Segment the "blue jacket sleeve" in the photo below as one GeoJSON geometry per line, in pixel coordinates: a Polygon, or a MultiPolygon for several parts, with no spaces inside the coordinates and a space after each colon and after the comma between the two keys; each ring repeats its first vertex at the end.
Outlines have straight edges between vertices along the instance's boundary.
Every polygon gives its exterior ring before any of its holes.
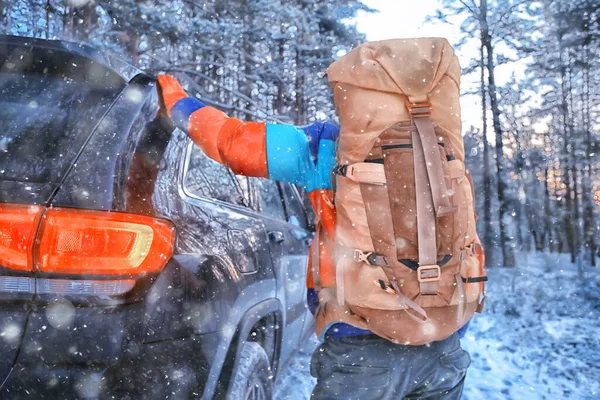
{"type": "Polygon", "coordinates": [[[300,129],[290,125],[281,125],[267,124],[266,133],[266,148],[269,179],[289,182],[303,187],[309,192],[319,189],[332,189],[331,174],[336,162],[336,140],[339,134],[339,126],[328,122],[319,122],[300,129]]]}

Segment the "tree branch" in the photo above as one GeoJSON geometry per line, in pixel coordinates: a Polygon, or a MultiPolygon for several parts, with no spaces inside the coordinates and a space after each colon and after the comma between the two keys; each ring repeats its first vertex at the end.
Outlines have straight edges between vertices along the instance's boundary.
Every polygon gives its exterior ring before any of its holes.
{"type": "Polygon", "coordinates": [[[527,4],[531,2],[531,0],[523,0],[519,2],[514,4],[499,15],[498,20],[499,21],[503,19],[515,9],[524,4],[527,4]]]}
{"type": "MultiPolygon", "coordinates": [[[[474,15],[478,15],[478,12],[473,9],[477,9],[477,7],[473,2],[473,7],[475,8],[471,8],[464,0],[460,0],[460,3],[465,7],[474,15]]],[[[472,0],[471,1],[472,3],[472,0]]]]}
{"type": "MultiPolygon", "coordinates": [[[[236,90],[227,87],[221,84],[215,80],[200,72],[183,68],[170,67],[163,69],[166,72],[180,72],[186,74],[194,75],[199,77],[211,83],[216,86],[233,94],[239,98],[243,100],[252,105],[258,109],[262,109],[263,107],[242,93],[236,90]]],[[[276,117],[270,117],[275,120],[276,117]]]]}
{"type": "MultiPolygon", "coordinates": [[[[203,97],[202,101],[207,104],[218,108],[224,111],[237,111],[260,120],[265,120],[285,124],[285,122],[274,116],[264,112],[264,116],[259,115],[251,111],[234,106],[222,103],[203,97]]],[[[186,81],[192,85],[198,92],[205,93],[204,89],[188,76],[185,76],[186,81]]],[[[225,88],[234,94],[238,94],[238,92],[225,88]]]]}

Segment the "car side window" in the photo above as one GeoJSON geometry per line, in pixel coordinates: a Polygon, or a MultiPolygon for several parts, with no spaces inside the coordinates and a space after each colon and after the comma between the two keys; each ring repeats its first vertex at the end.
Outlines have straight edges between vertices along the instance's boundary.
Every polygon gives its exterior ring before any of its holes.
{"type": "Polygon", "coordinates": [[[281,183],[280,186],[282,190],[284,196],[287,216],[287,221],[292,224],[305,229],[307,228],[307,224],[306,213],[305,211],[299,195],[295,187],[289,184],[285,183],[281,183]]]}
{"type": "Polygon", "coordinates": [[[307,218],[307,225],[309,230],[314,231],[315,229],[315,225],[316,215],[314,210],[310,199],[306,190],[300,187],[296,186],[296,188],[300,196],[307,218]]]}
{"type": "Polygon", "coordinates": [[[245,201],[245,205],[249,207],[252,202],[251,189],[250,190],[249,178],[245,176],[241,175],[235,175],[236,181],[236,183],[243,196],[245,201]]]}
{"type": "Polygon", "coordinates": [[[192,145],[188,167],[184,181],[185,188],[194,195],[206,197],[236,205],[247,206],[249,203],[249,194],[247,185],[244,187],[233,172],[227,168],[206,156],[198,146],[192,145]]]}
{"type": "Polygon", "coordinates": [[[286,221],[285,217],[284,206],[280,192],[276,182],[260,178],[251,178],[252,182],[255,189],[257,201],[258,209],[261,213],[269,217],[286,221]]]}

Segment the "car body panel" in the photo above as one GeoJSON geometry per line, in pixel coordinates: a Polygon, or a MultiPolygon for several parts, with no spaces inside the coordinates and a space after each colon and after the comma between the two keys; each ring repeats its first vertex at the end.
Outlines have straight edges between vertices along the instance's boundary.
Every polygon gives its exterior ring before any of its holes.
{"type": "Polygon", "coordinates": [[[0,343],[0,353],[2,356],[0,359],[0,381],[4,382],[10,374],[22,343],[23,333],[26,324],[28,313],[28,309],[23,310],[23,305],[3,305],[0,314],[0,328],[1,332],[0,343]]]}

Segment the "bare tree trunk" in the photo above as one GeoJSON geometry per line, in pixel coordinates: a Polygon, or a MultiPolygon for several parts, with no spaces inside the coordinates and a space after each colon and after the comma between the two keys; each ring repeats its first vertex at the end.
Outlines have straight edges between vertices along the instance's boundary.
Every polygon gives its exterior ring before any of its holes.
{"type": "Polygon", "coordinates": [[[515,266],[514,250],[510,247],[510,241],[508,237],[506,224],[504,220],[508,213],[508,201],[505,197],[506,179],[504,169],[503,140],[503,134],[500,121],[500,112],[498,104],[496,83],[495,82],[495,69],[493,48],[487,20],[487,0],[481,0],[480,11],[480,17],[482,44],[485,47],[487,55],[488,88],[493,119],[493,123],[496,139],[497,187],[497,191],[499,203],[499,212],[500,242],[504,266],[512,267],[515,266]]]}
{"type": "Polygon", "coordinates": [[[490,156],[489,143],[487,137],[487,94],[485,82],[485,49],[482,39],[482,44],[480,47],[480,54],[481,60],[480,64],[481,74],[480,83],[481,87],[482,109],[482,117],[483,121],[482,128],[483,156],[483,163],[484,161],[483,172],[484,202],[484,228],[483,241],[484,247],[491,250],[493,246],[492,237],[491,202],[492,198],[491,185],[490,162],[490,156]]]}
{"type": "Polygon", "coordinates": [[[295,89],[296,97],[295,95],[294,118],[294,123],[297,125],[301,125],[305,124],[305,101],[304,97],[305,85],[305,70],[302,59],[301,50],[297,47],[296,54],[296,70],[295,89]]]}
{"type": "Polygon", "coordinates": [[[575,257],[577,257],[581,252],[581,223],[579,193],[580,193],[579,188],[579,170],[578,163],[574,161],[574,157],[571,160],[571,166],[573,190],[573,207],[574,229],[575,257]]]}
{"type": "Polygon", "coordinates": [[[8,12],[7,7],[8,9],[8,3],[4,0],[0,0],[0,31],[4,34],[8,34],[8,27],[6,23],[7,21],[7,16],[8,12]]]}
{"type": "MultiPolygon", "coordinates": [[[[285,84],[283,74],[278,77],[277,89],[275,106],[276,112],[279,116],[283,115],[285,111],[285,95],[286,97],[285,88],[285,84]]],[[[278,40],[278,54],[280,63],[282,68],[284,68],[285,58],[285,40],[282,38],[278,40]]]]}
{"type": "MultiPolygon", "coordinates": [[[[234,82],[240,92],[247,98],[251,99],[254,86],[252,80],[248,78],[253,72],[253,68],[252,64],[253,60],[253,47],[252,38],[250,37],[253,26],[254,15],[250,1],[246,0],[240,4],[244,7],[237,11],[243,11],[243,20],[242,18],[243,27],[241,41],[241,52],[239,58],[239,62],[242,68],[243,73],[238,75],[237,82],[234,82]]],[[[240,98],[238,102],[238,108],[243,109],[254,108],[251,104],[242,98],[240,98]]],[[[241,112],[237,117],[242,118],[241,112]]]]}
{"type": "Polygon", "coordinates": [[[567,57],[566,79],[568,99],[567,107],[568,117],[567,117],[570,141],[569,154],[569,164],[571,172],[572,192],[572,202],[574,223],[573,232],[574,250],[575,258],[578,257],[581,251],[581,226],[579,194],[579,181],[578,174],[579,170],[578,165],[581,164],[577,162],[579,137],[575,137],[576,132],[575,128],[573,83],[572,70],[573,66],[570,49],[566,49],[567,57]]]}
{"type": "MultiPolygon", "coordinates": [[[[192,53],[192,61],[195,65],[194,64],[194,69],[196,69],[198,64],[197,55],[197,38],[198,37],[194,36],[191,41],[192,53]]],[[[196,21],[197,15],[196,4],[192,2],[191,4],[192,10],[191,17],[192,17],[191,21],[189,21],[190,24],[194,24],[195,19],[196,21]]]]}
{"type": "Polygon", "coordinates": [[[138,52],[140,41],[140,37],[138,34],[131,32],[130,35],[129,41],[127,46],[127,50],[131,57],[132,61],[132,63],[136,66],[140,65],[139,64],[139,52],[138,52]]]}
{"type": "MultiPolygon", "coordinates": [[[[526,213],[524,205],[527,201],[527,196],[524,184],[526,172],[523,171],[524,162],[523,157],[523,149],[520,128],[515,117],[515,107],[511,105],[512,122],[517,149],[516,157],[518,157],[517,163],[518,167],[517,171],[519,192],[518,205],[515,210],[516,212],[516,221],[518,234],[517,235],[519,251],[528,250],[528,245],[524,246],[526,238],[523,231],[523,217],[526,213]],[[520,198],[522,193],[525,198],[524,199],[520,198]]],[[[527,243],[529,243],[529,239],[527,236],[527,243]]]]}
{"type": "MultiPolygon", "coordinates": [[[[301,48],[306,41],[306,34],[303,28],[299,27],[296,36],[295,74],[294,88],[295,90],[294,115],[294,123],[297,125],[305,125],[305,111],[306,107],[305,100],[305,89],[306,71],[301,48]]],[[[299,1],[301,11],[303,12],[306,7],[306,2],[302,1],[299,1]]]]}
{"type": "Polygon", "coordinates": [[[61,33],[60,37],[63,39],[68,39],[67,33],[68,21],[69,8],[67,5],[63,5],[62,13],[61,18],[62,20],[61,33]]]}
{"type": "Polygon", "coordinates": [[[562,40],[559,36],[560,69],[561,81],[561,101],[560,105],[562,124],[562,156],[560,162],[564,172],[563,175],[565,188],[564,203],[564,215],[563,217],[566,240],[571,256],[571,262],[576,262],[576,247],[575,234],[573,224],[573,203],[571,159],[570,155],[572,143],[571,138],[571,132],[569,118],[569,107],[568,98],[569,94],[567,80],[567,66],[564,59],[564,50],[562,44],[562,40]]]}
{"type": "MultiPolygon", "coordinates": [[[[546,236],[548,239],[548,249],[551,253],[555,251],[553,231],[552,218],[553,213],[551,209],[550,194],[549,184],[550,178],[550,167],[547,163],[544,173],[544,193],[545,197],[544,202],[544,221],[546,236]]],[[[549,146],[550,144],[549,132],[545,136],[545,145],[549,146]]]]}
{"type": "Polygon", "coordinates": [[[45,19],[46,25],[45,23],[46,33],[46,39],[50,39],[50,15],[52,7],[51,4],[51,0],[47,0],[45,8],[45,19]]]}
{"type": "Polygon", "coordinates": [[[29,23],[31,28],[31,35],[34,37],[39,37],[37,36],[36,23],[36,16],[37,6],[35,0],[31,0],[29,1],[29,5],[30,11],[29,16],[31,19],[29,23]]]}
{"type": "Polygon", "coordinates": [[[71,17],[72,27],[73,25],[74,36],[77,40],[86,41],[89,39],[90,34],[92,26],[93,13],[95,12],[95,6],[92,4],[88,4],[78,7],[73,7],[71,17]]]}
{"type": "Polygon", "coordinates": [[[249,98],[252,98],[253,85],[251,80],[246,77],[252,76],[253,70],[252,61],[253,52],[253,48],[251,40],[248,32],[250,32],[253,24],[251,12],[245,12],[244,23],[247,32],[243,36],[243,43],[242,47],[243,51],[242,57],[243,61],[243,66],[244,76],[241,83],[242,93],[249,98]]]}
{"type": "Polygon", "coordinates": [[[591,265],[596,267],[595,225],[592,198],[592,189],[591,185],[592,177],[592,167],[591,154],[593,151],[592,146],[590,116],[590,83],[589,46],[590,39],[589,30],[589,26],[586,20],[584,24],[583,65],[582,115],[583,117],[583,128],[585,132],[585,166],[582,177],[583,209],[584,246],[589,248],[591,265]]]}

